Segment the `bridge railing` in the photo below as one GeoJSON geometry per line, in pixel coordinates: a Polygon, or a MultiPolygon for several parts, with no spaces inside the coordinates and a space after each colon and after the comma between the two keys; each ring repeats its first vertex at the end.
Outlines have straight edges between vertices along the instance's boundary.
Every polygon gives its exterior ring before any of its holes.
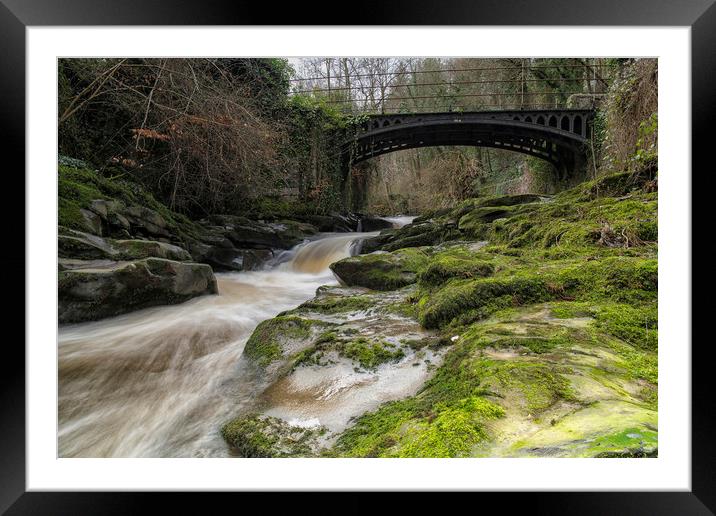
{"type": "Polygon", "coordinates": [[[415,113],[381,114],[371,115],[357,127],[356,137],[362,135],[373,132],[382,132],[399,127],[423,126],[444,123],[456,124],[482,122],[497,120],[504,122],[542,126],[553,131],[563,131],[587,139],[589,135],[589,129],[590,123],[594,116],[594,110],[584,109],[560,109],[556,110],[501,110],[469,112],[415,113]]]}

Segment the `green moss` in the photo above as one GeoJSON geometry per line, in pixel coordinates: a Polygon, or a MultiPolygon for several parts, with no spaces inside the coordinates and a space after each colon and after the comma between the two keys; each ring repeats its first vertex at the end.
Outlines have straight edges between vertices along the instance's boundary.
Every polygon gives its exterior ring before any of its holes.
{"type": "Polygon", "coordinates": [[[341,353],[345,356],[357,362],[363,367],[367,369],[372,369],[383,363],[387,362],[396,361],[404,357],[404,353],[401,349],[390,343],[382,341],[370,341],[364,338],[359,338],[346,343],[342,348],[341,353]]]}
{"type": "Polygon", "coordinates": [[[604,436],[603,443],[635,423],[654,420],[657,401],[657,291],[658,287],[657,236],[657,194],[640,189],[643,182],[629,174],[615,174],[584,184],[542,203],[533,198],[518,202],[500,198],[468,200],[452,210],[442,210],[416,220],[414,227],[393,232],[387,240],[392,246],[417,236],[416,227],[432,233],[442,226],[450,238],[486,238],[491,244],[476,251],[461,243],[452,247],[422,248],[428,259],[418,271],[417,291],[393,309],[399,313],[416,313],[424,327],[441,329],[442,336],[460,335],[444,356],[444,362],[416,396],[387,404],[364,416],[338,438],[334,451],[339,456],[455,456],[480,455],[501,446],[492,432],[522,431],[526,418],[543,430],[504,451],[508,455],[592,456],[613,453],[642,453],[636,448],[606,445],[592,449],[589,444],[604,436]],[[480,415],[474,399],[498,408],[491,416],[480,415]],[[459,221],[458,237],[446,230],[459,221]]]}
{"type": "Polygon", "coordinates": [[[593,312],[589,303],[583,302],[573,302],[567,301],[565,302],[558,302],[550,304],[550,310],[553,317],[561,319],[568,319],[582,317],[593,317],[593,312]]]}
{"type": "Polygon", "coordinates": [[[445,286],[433,294],[424,296],[420,301],[419,321],[427,328],[436,328],[471,310],[475,318],[483,318],[498,308],[503,308],[512,304],[522,304],[538,302],[553,297],[549,291],[546,281],[536,276],[531,278],[493,279],[458,281],[448,282],[445,286]]]}
{"type": "Polygon", "coordinates": [[[491,382],[491,387],[499,387],[516,389],[520,391],[525,402],[526,409],[532,413],[538,412],[548,408],[561,399],[570,400],[574,399],[574,395],[567,380],[559,374],[556,368],[547,364],[530,362],[501,362],[496,365],[492,375],[497,384],[491,382]]]}
{"type": "Polygon", "coordinates": [[[293,426],[277,418],[253,414],[234,419],[221,427],[221,434],[235,453],[242,457],[304,457],[314,455],[315,440],[327,430],[323,427],[315,428],[305,428],[293,426]]]}
{"type": "MultiPolygon", "coordinates": [[[[655,385],[658,383],[658,355],[654,352],[642,350],[626,344],[620,341],[611,340],[610,343],[611,348],[617,353],[622,360],[622,365],[627,371],[630,377],[638,379],[643,379],[655,385]]],[[[652,393],[645,393],[647,397],[651,397],[652,393]]]]}
{"type": "Polygon", "coordinates": [[[483,398],[472,397],[463,400],[452,406],[436,406],[437,416],[431,420],[423,421],[408,426],[401,438],[402,444],[396,453],[397,457],[461,457],[468,456],[473,447],[488,438],[487,433],[484,428],[484,421],[504,416],[503,408],[483,398]]]}
{"type": "Polygon", "coordinates": [[[633,457],[637,457],[654,456],[658,445],[658,433],[646,427],[632,428],[628,428],[613,434],[598,437],[591,443],[590,452],[597,457],[620,457],[624,458],[633,457]]]}
{"type": "Polygon", "coordinates": [[[421,324],[429,328],[440,327],[461,315],[469,314],[473,318],[483,318],[496,310],[510,305],[518,306],[551,300],[570,299],[609,299],[614,301],[636,303],[656,299],[658,275],[656,260],[622,257],[611,257],[600,260],[577,260],[524,262],[520,265],[491,277],[472,280],[451,280],[437,290],[426,292],[418,303],[421,324]]]}
{"type": "Polygon", "coordinates": [[[411,456],[430,457],[461,456],[469,454],[471,448],[485,440],[488,435],[484,425],[486,421],[501,417],[504,413],[500,406],[484,398],[485,390],[480,387],[483,369],[473,367],[472,354],[474,347],[471,343],[465,342],[449,350],[444,362],[419,393],[414,397],[384,404],[377,411],[363,415],[356,423],[339,437],[335,449],[338,455],[365,457],[407,457],[411,456]]]}
{"type": "Polygon", "coordinates": [[[656,351],[658,346],[658,309],[656,299],[643,303],[633,303],[629,304],[600,300],[596,302],[562,302],[553,304],[550,308],[553,316],[559,318],[590,317],[594,319],[597,328],[632,345],[645,350],[656,351]]]}
{"type": "Polygon", "coordinates": [[[658,344],[658,312],[656,302],[640,306],[630,305],[619,303],[609,304],[600,306],[595,312],[597,326],[604,331],[613,335],[630,344],[646,350],[656,351],[658,344]]]}
{"type": "Polygon", "coordinates": [[[293,359],[293,369],[302,365],[320,365],[325,352],[330,349],[331,345],[338,341],[338,336],[336,332],[332,331],[327,331],[318,336],[318,337],[310,347],[298,353],[293,359]]]}
{"type": "Polygon", "coordinates": [[[612,448],[591,450],[591,443],[597,438],[619,432],[641,421],[653,421],[656,404],[655,376],[650,373],[650,365],[656,366],[656,354],[631,345],[605,333],[595,320],[583,318],[584,312],[597,313],[601,304],[590,302],[558,302],[557,307],[572,309],[578,318],[549,319],[555,303],[497,311],[487,320],[474,323],[462,329],[433,376],[415,396],[383,405],[374,412],[364,415],[340,436],[333,450],[334,455],[365,457],[450,457],[496,455],[518,456],[525,455],[596,456],[612,448]],[[530,428],[525,441],[512,437],[502,440],[512,432],[521,432],[530,428]],[[509,348],[528,349],[530,353],[504,354],[509,348]],[[532,438],[533,428],[540,429],[532,438]]]}
{"type": "Polygon", "coordinates": [[[456,256],[445,253],[441,253],[433,258],[425,269],[419,274],[419,280],[421,284],[430,286],[439,285],[452,278],[461,278],[463,279],[490,276],[494,271],[494,264],[485,261],[456,256]]]}
{"type": "Polygon", "coordinates": [[[189,236],[194,238],[202,231],[184,215],[172,211],[156,199],[140,185],[134,182],[121,179],[105,177],[94,171],[87,169],[82,169],[64,165],[58,165],[58,225],[83,230],[81,209],[89,209],[92,200],[98,199],[111,200],[116,200],[127,206],[140,206],[148,208],[160,214],[167,223],[172,233],[182,237],[189,236]]]}
{"type": "Polygon", "coordinates": [[[293,316],[280,316],[262,322],[258,325],[248,340],[244,349],[244,354],[263,367],[280,358],[283,354],[282,342],[289,339],[307,339],[311,336],[312,327],[317,322],[293,316]]]}
{"type": "Polygon", "coordinates": [[[317,312],[329,314],[348,312],[362,311],[370,308],[375,305],[375,301],[368,296],[352,296],[348,297],[334,296],[324,296],[315,298],[300,305],[298,309],[305,309],[317,312]]]}
{"type": "Polygon", "coordinates": [[[106,197],[96,186],[93,173],[88,170],[79,170],[60,166],[58,177],[58,225],[79,230],[85,230],[86,224],[80,210],[88,208],[94,199],[105,199],[106,197]]]}
{"type": "Polygon", "coordinates": [[[504,348],[525,348],[534,353],[540,354],[550,352],[556,348],[567,344],[566,339],[561,336],[550,338],[535,336],[528,336],[524,337],[515,337],[500,339],[492,343],[492,346],[504,348]]]}
{"type": "Polygon", "coordinates": [[[350,286],[359,286],[377,290],[394,290],[416,282],[418,272],[428,263],[428,256],[424,251],[418,248],[409,248],[390,253],[377,253],[347,258],[331,264],[330,268],[343,282],[350,286]]]}

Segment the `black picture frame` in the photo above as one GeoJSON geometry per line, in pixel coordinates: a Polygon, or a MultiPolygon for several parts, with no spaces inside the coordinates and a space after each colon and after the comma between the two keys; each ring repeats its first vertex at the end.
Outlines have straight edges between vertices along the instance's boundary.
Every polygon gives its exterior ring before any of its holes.
{"type": "MultiPolygon", "coordinates": [[[[0,0],[0,145],[5,162],[3,216],[5,242],[13,242],[12,252],[0,252],[0,282],[16,299],[4,309],[7,328],[15,328],[24,341],[24,303],[17,300],[17,292],[24,292],[25,259],[24,244],[25,140],[25,30],[28,26],[97,25],[344,25],[480,25],[691,26],[692,112],[692,170],[706,173],[714,169],[710,159],[709,130],[716,105],[716,0],[553,0],[549,1],[491,0],[362,2],[331,21],[319,14],[332,12],[315,4],[255,2],[219,0],[183,2],[167,0],[0,0]],[[14,166],[8,166],[8,157],[17,158],[14,166]],[[23,225],[17,220],[22,212],[23,225]]],[[[247,494],[218,494],[94,493],[25,492],[25,355],[17,339],[6,338],[0,378],[0,510],[12,514],[122,514],[146,511],[160,498],[164,512],[207,512],[208,504],[231,503],[241,495],[244,504],[266,503],[267,499],[246,498],[247,494]]],[[[716,458],[712,427],[715,403],[710,382],[710,341],[693,342],[692,351],[692,489],[688,492],[613,492],[567,493],[551,492],[480,494],[480,506],[498,496],[500,506],[520,507],[532,514],[713,514],[716,509],[716,458]]],[[[693,285],[692,295],[704,290],[706,284],[693,285]]],[[[292,496],[293,503],[300,504],[303,497],[292,496]]],[[[421,496],[414,496],[413,502],[423,503],[421,496]]],[[[693,321],[699,307],[693,303],[693,321]]],[[[694,226],[692,235],[700,234],[694,226]]]]}

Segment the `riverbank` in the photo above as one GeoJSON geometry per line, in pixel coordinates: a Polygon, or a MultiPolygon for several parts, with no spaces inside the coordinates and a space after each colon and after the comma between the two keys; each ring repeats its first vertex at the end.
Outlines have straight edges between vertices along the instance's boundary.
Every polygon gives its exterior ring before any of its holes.
{"type": "Polygon", "coordinates": [[[385,231],[361,245],[365,254],[340,261],[330,266],[345,286],[321,290],[313,300],[260,325],[249,340],[241,359],[260,370],[266,381],[258,410],[239,415],[222,426],[222,435],[237,455],[250,456],[454,457],[463,456],[551,456],[618,457],[655,456],[658,450],[657,393],[657,195],[654,182],[644,175],[612,174],[549,198],[514,196],[470,200],[454,209],[427,214],[401,229],[385,231]],[[404,378],[405,391],[376,398],[374,386],[394,377],[404,378]],[[422,374],[407,375],[413,367],[422,374]]]}
{"type": "MultiPolygon", "coordinates": [[[[524,195],[470,199],[453,208],[389,222],[401,226],[368,233],[319,233],[317,227],[294,221],[248,221],[236,216],[213,216],[195,223],[165,210],[120,190],[111,197],[101,182],[77,201],[81,221],[99,219],[95,227],[66,224],[60,229],[60,321],[106,318],[59,328],[60,456],[433,457],[489,456],[628,457],[658,454],[657,184],[644,174],[610,174],[552,197],[524,195]],[[233,272],[214,272],[203,247],[229,249],[229,245],[243,253],[264,253],[254,262],[242,261],[233,272]],[[176,292],[179,285],[190,293],[183,298],[176,292]]],[[[71,170],[69,178],[88,173],[71,170]]]]}
{"type": "Polygon", "coordinates": [[[58,259],[59,323],[72,323],[114,316],[152,306],[180,303],[197,296],[216,294],[218,289],[214,272],[259,270],[286,251],[322,232],[340,232],[371,231],[392,227],[392,223],[380,218],[351,213],[327,215],[296,213],[293,220],[266,213],[264,219],[254,220],[238,215],[215,214],[193,221],[171,210],[156,200],[138,184],[121,179],[104,177],[88,168],[79,168],[81,163],[76,166],[59,165],[58,259]]]}

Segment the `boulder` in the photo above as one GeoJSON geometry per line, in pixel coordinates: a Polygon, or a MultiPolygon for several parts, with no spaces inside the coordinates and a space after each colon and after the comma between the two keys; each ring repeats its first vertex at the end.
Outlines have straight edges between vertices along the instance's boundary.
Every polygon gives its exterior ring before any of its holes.
{"type": "Polygon", "coordinates": [[[409,224],[400,228],[384,230],[378,236],[363,240],[362,251],[367,253],[377,250],[393,251],[404,248],[435,245],[454,238],[458,236],[457,228],[454,221],[448,221],[441,223],[431,221],[409,224]]]}
{"type": "Polygon", "coordinates": [[[378,217],[370,216],[364,216],[360,218],[358,231],[367,232],[379,231],[385,229],[394,228],[393,223],[387,220],[378,217]]]}
{"type": "Polygon", "coordinates": [[[209,264],[216,270],[233,270],[238,271],[259,269],[262,265],[273,257],[272,251],[263,249],[237,249],[233,247],[213,246],[202,244],[193,246],[194,258],[200,262],[209,264]]]}
{"type": "Polygon", "coordinates": [[[112,214],[119,212],[124,205],[120,202],[116,200],[95,199],[91,201],[89,209],[91,210],[104,219],[105,219],[112,214]]]}
{"type": "Polygon", "coordinates": [[[100,319],[152,306],[181,303],[194,297],[218,292],[216,279],[209,265],[193,263],[188,263],[156,258],[147,258],[142,260],[99,264],[93,268],[78,268],[61,270],[58,275],[58,319],[60,323],[68,323],[100,319]]]}
{"type": "Polygon", "coordinates": [[[238,248],[261,249],[288,249],[303,241],[306,237],[314,234],[318,231],[314,225],[292,221],[283,221],[270,223],[263,221],[253,221],[244,217],[229,215],[213,215],[201,223],[208,229],[210,236],[201,239],[208,244],[226,246],[222,241],[227,238],[233,246],[238,248]]]}
{"type": "Polygon", "coordinates": [[[147,223],[160,228],[166,228],[167,224],[163,217],[155,211],[142,206],[129,206],[124,211],[126,216],[133,218],[138,221],[147,223]]]}
{"type": "Polygon", "coordinates": [[[178,246],[168,243],[156,241],[129,239],[131,240],[117,240],[113,241],[114,246],[125,259],[138,259],[150,257],[155,257],[181,261],[189,261],[193,258],[186,250],[178,246]]]}
{"type": "Polygon", "coordinates": [[[86,230],[90,233],[97,235],[102,235],[102,221],[100,216],[90,210],[80,209],[80,213],[82,216],[82,224],[86,230]]]}
{"type": "Polygon", "coordinates": [[[421,249],[402,249],[392,253],[378,251],[371,254],[350,257],[331,264],[330,268],[343,284],[350,286],[358,286],[376,290],[393,290],[416,282],[418,272],[427,265],[429,258],[421,249]]]}
{"type": "Polygon", "coordinates": [[[91,234],[65,228],[61,228],[61,232],[58,236],[58,254],[60,258],[71,258],[85,260],[107,259],[112,260],[132,260],[153,257],[182,261],[189,261],[193,258],[186,250],[178,246],[164,242],[131,239],[119,240],[104,238],[91,234]]]}
{"type": "MultiPolygon", "coordinates": [[[[142,206],[130,206],[123,210],[122,214],[132,227],[133,232],[143,233],[154,236],[171,237],[172,235],[168,230],[166,221],[160,214],[153,210],[142,206]]],[[[117,218],[120,223],[122,219],[117,218]]]]}
{"type": "Polygon", "coordinates": [[[105,239],[101,237],[87,233],[71,230],[63,229],[63,234],[58,234],[58,254],[60,258],[74,258],[86,260],[99,259],[107,258],[112,259],[117,258],[118,254],[117,250],[105,239]]]}

